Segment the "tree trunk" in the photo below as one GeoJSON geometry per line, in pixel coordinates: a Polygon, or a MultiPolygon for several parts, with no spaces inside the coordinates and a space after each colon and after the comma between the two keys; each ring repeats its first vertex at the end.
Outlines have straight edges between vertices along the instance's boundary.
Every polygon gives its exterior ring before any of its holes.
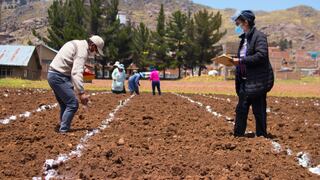
{"type": "Polygon", "coordinates": [[[204,53],[203,49],[201,49],[200,62],[198,76],[201,76],[202,66],[203,61],[204,62],[203,58],[204,60],[204,53]]]}
{"type": "Polygon", "coordinates": [[[193,65],[191,69],[192,71],[192,76],[194,76],[194,69],[193,65]]]}
{"type": "Polygon", "coordinates": [[[179,79],[181,79],[181,65],[179,65],[178,69],[179,69],[178,73],[179,71],[178,78],[179,79]]]}
{"type": "Polygon", "coordinates": [[[198,76],[201,76],[202,66],[200,64],[199,69],[198,76]]]}
{"type": "Polygon", "coordinates": [[[102,65],[102,79],[106,78],[105,77],[105,67],[106,66],[102,65]]]}
{"type": "Polygon", "coordinates": [[[164,67],[163,72],[163,78],[166,79],[166,72],[165,74],[166,70],[164,67]]]}

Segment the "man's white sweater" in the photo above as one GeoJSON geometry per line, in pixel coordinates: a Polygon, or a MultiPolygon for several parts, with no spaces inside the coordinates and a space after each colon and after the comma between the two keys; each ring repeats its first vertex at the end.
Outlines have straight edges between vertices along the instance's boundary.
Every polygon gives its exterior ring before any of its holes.
{"type": "Polygon", "coordinates": [[[82,93],[84,92],[83,81],[83,74],[86,60],[88,59],[89,50],[88,49],[88,44],[86,40],[74,40],[66,43],[59,51],[55,57],[50,65],[50,69],[61,73],[67,76],[71,76],[71,79],[73,84],[75,88],[78,93],[82,93]]]}

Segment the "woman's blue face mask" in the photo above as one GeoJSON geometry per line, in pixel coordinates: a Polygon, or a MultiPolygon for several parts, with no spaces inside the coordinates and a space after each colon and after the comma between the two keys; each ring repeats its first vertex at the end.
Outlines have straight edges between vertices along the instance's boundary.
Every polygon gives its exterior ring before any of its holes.
{"type": "Polygon", "coordinates": [[[235,33],[240,36],[241,35],[245,32],[244,31],[242,27],[241,28],[241,24],[239,24],[239,25],[235,27],[235,33]]]}

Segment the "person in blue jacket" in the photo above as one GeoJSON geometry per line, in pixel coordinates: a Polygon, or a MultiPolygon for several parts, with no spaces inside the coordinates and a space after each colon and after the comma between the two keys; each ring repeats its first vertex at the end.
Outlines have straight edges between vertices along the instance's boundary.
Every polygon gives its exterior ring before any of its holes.
{"type": "Polygon", "coordinates": [[[131,92],[131,96],[134,92],[138,95],[139,95],[139,88],[140,84],[139,81],[141,78],[145,78],[144,77],[143,73],[139,72],[141,73],[136,73],[129,77],[128,83],[130,94],[131,92]]]}

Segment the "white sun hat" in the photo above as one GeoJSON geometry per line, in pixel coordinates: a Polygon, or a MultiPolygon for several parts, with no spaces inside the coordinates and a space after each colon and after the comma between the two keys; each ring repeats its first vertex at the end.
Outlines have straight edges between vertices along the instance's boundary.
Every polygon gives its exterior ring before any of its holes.
{"type": "Polygon", "coordinates": [[[101,56],[104,56],[103,49],[104,45],[104,41],[101,37],[97,35],[94,35],[89,38],[97,47],[98,51],[101,56]]]}

